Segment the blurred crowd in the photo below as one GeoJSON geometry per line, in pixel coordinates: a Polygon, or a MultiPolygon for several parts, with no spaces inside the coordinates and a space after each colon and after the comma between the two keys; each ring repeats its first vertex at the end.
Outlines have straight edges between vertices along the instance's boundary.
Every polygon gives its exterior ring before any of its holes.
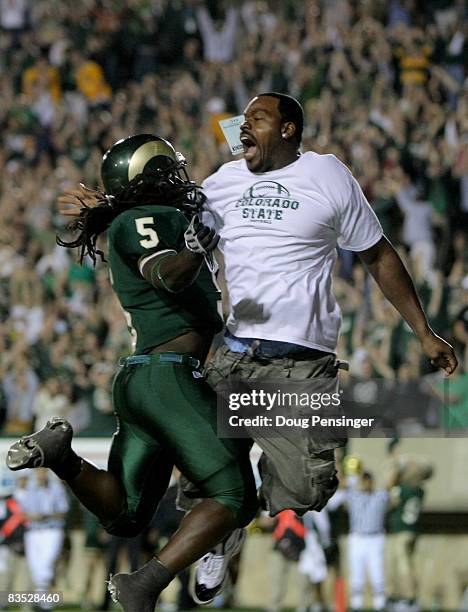
{"type": "MultiPolygon", "coordinates": [[[[247,101],[261,91],[273,90],[290,93],[302,102],[306,116],[303,149],[334,154],[351,167],[389,237],[399,248],[411,271],[434,329],[453,343],[462,362],[453,384],[458,390],[452,400],[468,413],[466,359],[468,348],[468,276],[466,238],[468,223],[468,178],[466,56],[466,7],[462,1],[374,0],[246,0],[237,2],[206,0],[0,0],[0,109],[2,182],[0,188],[0,380],[0,429],[9,434],[28,432],[53,414],[66,416],[78,431],[88,435],[111,433],[113,426],[109,391],[115,364],[130,348],[124,318],[109,285],[105,265],[76,265],[75,254],[55,245],[55,234],[67,230],[55,207],[58,194],[79,182],[98,187],[101,156],[116,140],[137,132],[157,133],[173,141],[189,160],[191,176],[199,182],[231,157],[218,125],[220,119],[241,113],[247,101]]],[[[339,357],[350,360],[352,377],[377,377],[414,384],[428,371],[415,339],[349,252],[341,252],[335,287],[345,317],[339,357]]]]}

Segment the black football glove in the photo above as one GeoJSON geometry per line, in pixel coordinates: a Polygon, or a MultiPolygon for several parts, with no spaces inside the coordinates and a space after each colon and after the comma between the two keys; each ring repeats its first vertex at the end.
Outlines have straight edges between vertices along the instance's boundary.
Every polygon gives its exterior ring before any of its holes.
{"type": "Polygon", "coordinates": [[[214,229],[212,229],[200,222],[198,215],[194,215],[189,226],[184,234],[186,248],[191,252],[199,254],[206,255],[215,249],[219,241],[219,236],[214,229]]]}

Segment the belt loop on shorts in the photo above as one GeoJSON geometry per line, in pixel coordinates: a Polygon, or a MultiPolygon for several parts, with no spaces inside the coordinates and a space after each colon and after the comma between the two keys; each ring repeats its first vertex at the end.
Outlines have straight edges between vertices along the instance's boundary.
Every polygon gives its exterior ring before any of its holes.
{"type": "Polygon", "coordinates": [[[286,373],[288,378],[290,377],[290,373],[295,364],[295,360],[287,357],[283,357],[282,362],[283,368],[286,373]]]}
{"type": "Polygon", "coordinates": [[[249,347],[246,353],[249,357],[254,358],[257,354],[259,351],[260,344],[260,340],[256,339],[252,343],[249,347]]]}
{"type": "Polygon", "coordinates": [[[240,356],[233,359],[229,369],[229,375],[233,374],[236,370],[239,364],[246,358],[247,354],[248,353],[241,353],[240,356]]]}

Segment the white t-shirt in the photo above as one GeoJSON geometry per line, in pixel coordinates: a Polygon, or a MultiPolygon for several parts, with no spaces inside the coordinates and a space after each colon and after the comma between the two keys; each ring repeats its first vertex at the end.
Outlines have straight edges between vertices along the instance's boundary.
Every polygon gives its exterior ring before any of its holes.
{"type": "Polygon", "coordinates": [[[332,291],[332,271],[336,258],[336,246],[355,251],[365,250],[378,242],[383,233],[379,222],[349,170],[334,156],[306,152],[294,162],[278,170],[258,174],[250,173],[244,159],[227,163],[206,179],[203,185],[207,200],[203,221],[218,230],[221,237],[219,245],[225,260],[225,273],[230,302],[230,313],[226,324],[230,332],[239,337],[283,341],[331,352],[335,352],[341,321],[341,314],[332,291]]]}

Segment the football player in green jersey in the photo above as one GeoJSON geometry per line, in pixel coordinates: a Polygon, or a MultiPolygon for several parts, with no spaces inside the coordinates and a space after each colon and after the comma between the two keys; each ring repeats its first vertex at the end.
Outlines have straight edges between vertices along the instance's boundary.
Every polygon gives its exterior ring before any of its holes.
{"type": "Polygon", "coordinates": [[[394,602],[396,609],[419,610],[419,606],[417,602],[417,579],[415,567],[415,550],[420,528],[422,507],[425,493],[423,487],[424,482],[432,476],[433,472],[432,466],[422,461],[414,459],[407,459],[400,468],[398,483],[391,489],[391,509],[388,515],[387,557],[390,583],[390,600],[394,602]]]}
{"type": "Polygon", "coordinates": [[[126,612],[153,612],[158,596],[178,572],[198,559],[236,528],[248,524],[257,511],[256,489],[249,459],[247,440],[219,439],[216,434],[216,396],[197,371],[205,359],[214,334],[223,326],[217,310],[218,293],[205,262],[218,242],[216,234],[198,221],[196,213],[203,202],[202,192],[187,176],[184,169],[185,161],[166,140],[152,135],[138,135],[118,141],[104,156],[101,171],[105,193],[100,195],[97,205],[87,206],[85,201],[72,227],[80,232],[75,241],[59,244],[80,249],[81,260],[87,253],[96,261],[98,237],[107,229],[109,246],[108,257],[112,285],[126,313],[135,345],[135,353],[121,362],[113,387],[113,400],[119,426],[113,438],[107,470],[101,470],[74,453],[71,446],[72,428],[64,419],[54,418],[43,429],[20,440],[10,448],[6,462],[12,470],[43,466],[51,468],[67,484],[82,503],[98,517],[109,533],[133,537],[148,524],[167,488],[174,464],[196,487],[204,499],[183,519],[179,529],[155,558],[137,572],[112,576],[108,587],[126,612]]]}

